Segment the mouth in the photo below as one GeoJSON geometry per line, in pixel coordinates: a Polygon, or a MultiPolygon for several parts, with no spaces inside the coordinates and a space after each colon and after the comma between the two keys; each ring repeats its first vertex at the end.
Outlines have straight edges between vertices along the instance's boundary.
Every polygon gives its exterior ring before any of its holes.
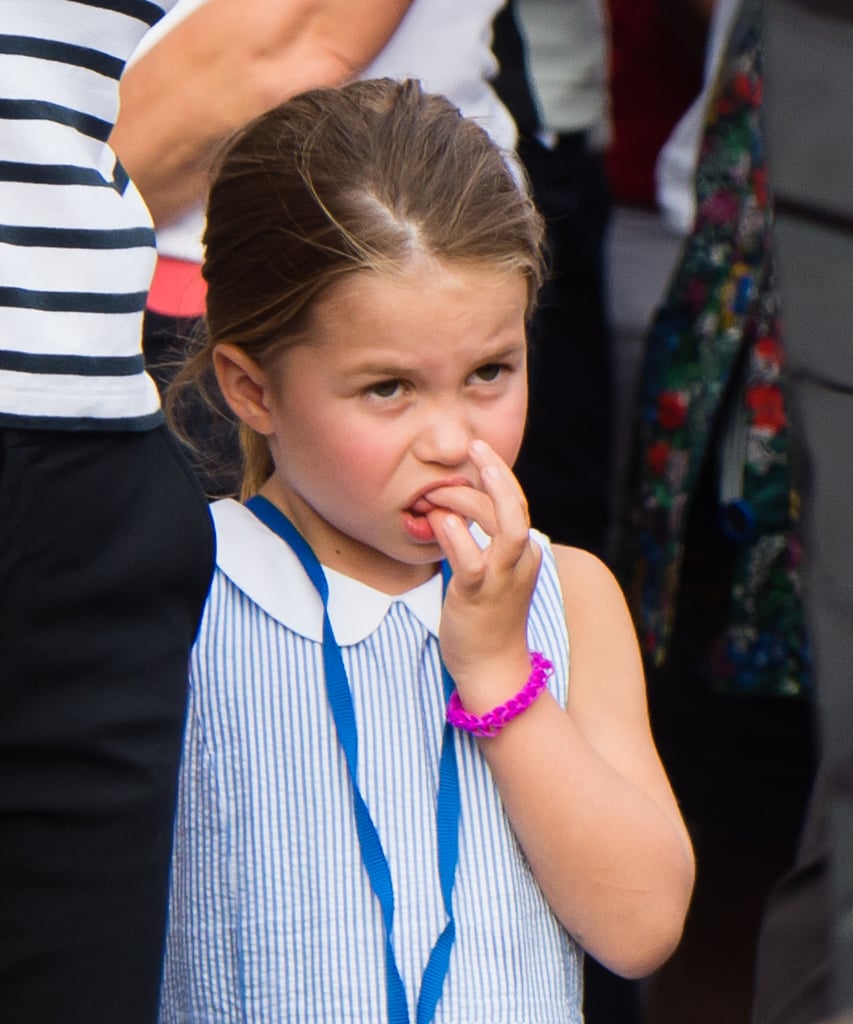
{"type": "Polygon", "coordinates": [[[430,512],[440,507],[428,499],[425,495],[442,487],[474,486],[467,479],[457,478],[433,482],[429,487],[421,489],[414,499],[404,510],[404,518],[405,528],[412,538],[422,543],[436,543],[436,538],[427,517],[430,512]]]}
{"type": "Polygon", "coordinates": [[[419,543],[435,543],[436,539],[433,529],[427,517],[427,512],[435,507],[421,499],[416,504],[417,508],[413,506],[405,510],[403,519],[406,531],[412,539],[419,543]]]}
{"type": "Polygon", "coordinates": [[[405,511],[414,516],[423,516],[439,506],[429,500],[426,496],[430,493],[437,490],[450,487],[474,487],[470,480],[462,477],[455,477],[435,481],[428,486],[421,489],[414,497],[411,503],[406,507],[405,511]]]}
{"type": "Polygon", "coordinates": [[[416,518],[423,517],[432,510],[437,507],[431,502],[424,497],[420,497],[407,508],[406,512],[416,518]]]}

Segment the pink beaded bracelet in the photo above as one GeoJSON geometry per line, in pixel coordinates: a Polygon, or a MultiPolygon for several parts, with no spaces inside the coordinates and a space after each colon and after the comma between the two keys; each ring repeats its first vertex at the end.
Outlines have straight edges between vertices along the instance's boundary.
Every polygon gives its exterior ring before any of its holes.
{"type": "Polygon", "coordinates": [[[452,725],[481,737],[495,737],[503,727],[528,708],[541,693],[553,671],[553,665],[541,652],[530,652],[531,673],[525,685],[515,696],[481,716],[474,715],[466,711],[462,705],[457,690],[451,694],[447,707],[447,721],[452,725]]]}

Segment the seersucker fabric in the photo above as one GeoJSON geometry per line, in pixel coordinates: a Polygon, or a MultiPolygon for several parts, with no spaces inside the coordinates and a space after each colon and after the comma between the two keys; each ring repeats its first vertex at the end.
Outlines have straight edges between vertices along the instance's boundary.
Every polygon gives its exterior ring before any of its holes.
{"type": "MultiPolygon", "coordinates": [[[[191,665],[191,693],[179,797],[161,1023],[259,1024],[272,1021],[378,1024],[386,1019],[382,920],[359,854],[349,783],[321,677],[321,602],[289,547],[235,501],[214,504],[219,562],[191,665]]],[[[396,902],[393,943],[412,1014],[428,952],[446,922],[438,878],[435,821],[439,755],[444,713],[437,633],[442,599],[440,575],[400,597],[390,597],[329,569],[330,615],[352,686],[358,730],[360,786],[376,823],[392,872],[396,902]]],[[[581,952],[550,911],[515,840],[485,762],[472,736],[455,735],[461,794],[460,852],[454,898],[457,938],[435,1021],[441,1024],[580,1024],[581,952]]],[[[544,553],[529,620],[529,644],[555,662],[550,690],[563,706],[567,698],[568,638],[553,554],[545,537],[534,534],[544,553]]]]}

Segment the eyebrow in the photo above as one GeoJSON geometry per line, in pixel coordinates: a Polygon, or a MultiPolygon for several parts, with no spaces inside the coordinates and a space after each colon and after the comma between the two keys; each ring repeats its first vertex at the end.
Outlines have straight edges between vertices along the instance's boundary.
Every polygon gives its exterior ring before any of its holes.
{"type": "MultiPolygon", "coordinates": [[[[351,372],[356,375],[394,378],[412,376],[419,372],[417,368],[410,366],[376,361],[378,362],[367,362],[357,365],[351,372]]],[[[484,357],[475,361],[475,365],[480,366],[505,361],[526,351],[527,346],[526,341],[520,341],[503,347],[497,351],[487,353],[484,357]]]]}

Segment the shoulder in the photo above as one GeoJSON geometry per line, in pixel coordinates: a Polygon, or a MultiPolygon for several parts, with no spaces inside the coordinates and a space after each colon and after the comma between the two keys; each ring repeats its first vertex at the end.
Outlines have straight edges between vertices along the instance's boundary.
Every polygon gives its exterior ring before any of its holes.
{"type": "Polygon", "coordinates": [[[540,575],[537,590],[548,589],[548,581],[553,581],[570,622],[592,611],[600,612],[605,609],[614,615],[628,617],[628,610],[620,585],[611,571],[599,557],[583,549],[554,543],[544,534],[531,528],[530,537],[539,547],[542,553],[540,575]]]}
{"type": "Polygon", "coordinates": [[[599,557],[583,549],[557,544],[550,545],[560,583],[567,612],[574,610],[579,611],[593,603],[601,601],[627,612],[627,608],[621,587],[610,569],[599,557]]]}

